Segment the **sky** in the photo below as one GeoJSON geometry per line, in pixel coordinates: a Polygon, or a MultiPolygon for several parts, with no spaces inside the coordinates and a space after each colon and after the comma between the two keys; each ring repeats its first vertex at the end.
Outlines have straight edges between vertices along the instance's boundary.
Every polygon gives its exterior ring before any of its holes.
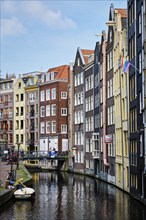
{"type": "Polygon", "coordinates": [[[100,43],[100,37],[94,36],[97,34],[101,34],[102,30],[107,30],[106,22],[109,20],[109,9],[111,4],[113,3],[115,8],[127,8],[127,0],[86,0],[41,0],[0,0],[0,65],[1,77],[5,77],[6,73],[13,73],[17,75],[20,74],[36,71],[41,71],[45,72],[50,68],[51,68],[67,64],[71,61],[74,62],[76,53],[78,46],[82,49],[95,49],[95,45],[98,40],[100,43]]]}

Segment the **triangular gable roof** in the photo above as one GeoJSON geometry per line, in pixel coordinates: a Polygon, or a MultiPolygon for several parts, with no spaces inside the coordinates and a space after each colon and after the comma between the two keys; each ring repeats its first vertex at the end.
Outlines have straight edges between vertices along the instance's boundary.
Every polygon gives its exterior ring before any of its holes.
{"type": "Polygon", "coordinates": [[[113,21],[114,19],[114,6],[115,5],[111,4],[109,14],[109,21],[113,21]]]}

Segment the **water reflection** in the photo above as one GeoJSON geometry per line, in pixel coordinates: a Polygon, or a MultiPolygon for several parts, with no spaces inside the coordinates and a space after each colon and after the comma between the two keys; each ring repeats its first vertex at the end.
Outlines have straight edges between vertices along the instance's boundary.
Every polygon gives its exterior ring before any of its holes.
{"type": "Polygon", "coordinates": [[[37,173],[33,174],[34,183],[34,187],[36,191],[35,195],[35,199],[27,200],[29,201],[12,200],[1,209],[0,219],[7,220],[26,220],[30,219],[41,220],[93,220],[108,220],[113,219],[123,220],[138,219],[142,220],[146,219],[146,208],[135,200],[133,200],[126,194],[112,186],[105,183],[99,181],[93,178],[73,174],[63,173],[55,173],[37,173]]]}

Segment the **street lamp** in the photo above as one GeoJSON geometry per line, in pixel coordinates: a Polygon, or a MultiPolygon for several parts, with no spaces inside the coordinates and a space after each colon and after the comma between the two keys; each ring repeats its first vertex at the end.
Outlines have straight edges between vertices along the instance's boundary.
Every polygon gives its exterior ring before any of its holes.
{"type": "Polygon", "coordinates": [[[11,160],[11,170],[10,171],[12,179],[14,179],[13,166],[13,157],[15,146],[11,146],[11,156],[10,154],[11,160]]]}
{"type": "Polygon", "coordinates": [[[19,155],[20,143],[17,143],[18,148],[17,159],[17,163],[16,170],[19,170],[19,155]]]}

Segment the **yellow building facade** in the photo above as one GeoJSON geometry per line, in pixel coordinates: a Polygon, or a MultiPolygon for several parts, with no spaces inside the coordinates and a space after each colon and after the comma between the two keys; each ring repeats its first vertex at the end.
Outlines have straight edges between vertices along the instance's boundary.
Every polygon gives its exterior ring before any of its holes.
{"type": "Polygon", "coordinates": [[[24,151],[26,150],[25,141],[25,92],[24,87],[25,89],[25,84],[22,78],[17,78],[17,79],[14,84],[14,140],[15,150],[17,150],[19,145],[20,149],[20,151],[24,151]]]}
{"type": "Polygon", "coordinates": [[[126,32],[127,34],[126,25],[126,9],[115,9],[115,13],[114,36],[114,90],[115,112],[115,126],[116,148],[116,157],[115,161],[116,177],[116,185],[122,189],[128,192],[129,190],[129,169],[128,136],[128,104],[129,106],[128,97],[128,73],[124,73],[123,70],[123,65],[125,60],[127,60],[127,39],[126,32]]]}

